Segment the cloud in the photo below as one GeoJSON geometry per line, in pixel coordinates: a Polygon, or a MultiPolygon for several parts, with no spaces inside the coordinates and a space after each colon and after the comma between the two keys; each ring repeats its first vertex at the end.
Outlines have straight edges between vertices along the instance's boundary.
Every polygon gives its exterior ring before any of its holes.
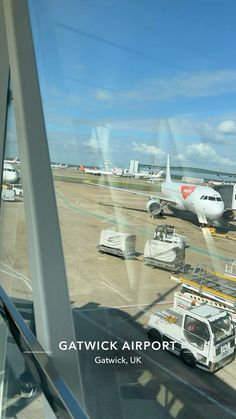
{"type": "Polygon", "coordinates": [[[113,96],[110,92],[103,90],[98,90],[95,92],[95,96],[97,100],[103,100],[101,101],[111,100],[113,96]]]}
{"type": "Polygon", "coordinates": [[[132,144],[134,151],[136,151],[145,154],[153,155],[153,156],[162,158],[166,156],[167,153],[163,150],[162,149],[155,146],[144,143],[140,143],[140,144],[134,141],[133,140],[132,144]]]}
{"type": "Polygon", "coordinates": [[[183,72],[177,76],[170,78],[165,78],[157,77],[145,80],[134,88],[134,89],[121,92],[120,97],[129,100],[161,101],[165,101],[182,96],[192,98],[196,98],[212,96],[216,96],[235,93],[236,91],[236,70],[226,69],[225,70],[203,71],[189,73],[183,72]]]}
{"type": "Polygon", "coordinates": [[[235,135],[236,133],[236,125],[235,121],[231,120],[226,120],[224,121],[223,121],[218,125],[217,130],[221,133],[229,135],[235,135]]]}
{"type": "Polygon", "coordinates": [[[208,144],[204,143],[199,143],[195,144],[192,144],[187,146],[186,151],[187,155],[196,158],[196,160],[201,161],[203,160],[209,163],[216,163],[222,165],[231,166],[235,166],[236,162],[229,159],[225,157],[220,156],[213,148],[213,147],[208,144]]]}
{"type": "Polygon", "coordinates": [[[236,123],[232,120],[224,120],[219,122],[219,118],[215,121],[210,119],[206,120],[199,120],[199,115],[178,115],[175,117],[169,119],[169,125],[174,136],[175,135],[187,135],[193,137],[201,143],[211,143],[215,144],[228,145],[233,143],[236,132],[236,123]]]}

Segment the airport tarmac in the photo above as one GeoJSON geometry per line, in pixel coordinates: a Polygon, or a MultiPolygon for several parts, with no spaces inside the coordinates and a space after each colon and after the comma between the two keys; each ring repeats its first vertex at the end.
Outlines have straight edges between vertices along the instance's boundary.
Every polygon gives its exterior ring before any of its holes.
{"type": "MultiPolygon", "coordinates": [[[[152,219],[145,209],[145,199],[141,197],[88,185],[83,183],[71,183],[55,180],[55,186],[70,296],[75,314],[75,322],[77,338],[91,339],[91,332],[94,339],[126,339],[131,336],[140,340],[146,339],[144,326],[147,322],[150,311],[162,309],[170,306],[173,300],[173,294],[178,288],[177,284],[169,278],[170,272],[145,266],[143,262],[143,253],[145,241],[151,239],[157,224],[173,224],[177,233],[185,235],[190,246],[186,251],[186,263],[193,266],[197,264],[223,272],[227,261],[235,258],[236,243],[226,239],[213,237],[205,234],[193,223],[174,216],[168,210],[163,218],[152,219]],[[125,261],[117,257],[98,253],[97,247],[101,230],[107,228],[136,235],[137,259],[125,261]]],[[[82,374],[87,377],[84,385],[87,405],[92,406],[97,402],[97,412],[91,411],[91,418],[110,418],[115,404],[118,406],[117,415],[113,414],[113,418],[128,418],[131,410],[134,418],[142,418],[145,413],[147,418],[156,418],[161,407],[162,417],[188,418],[195,409],[199,418],[207,418],[210,412],[217,418],[236,417],[235,395],[236,361],[219,371],[213,376],[197,369],[189,369],[174,355],[167,353],[154,354],[148,353],[143,354],[144,364],[140,367],[112,369],[93,366],[93,355],[81,354],[82,374]],[[101,390],[107,391],[107,399],[113,401],[104,406],[98,401],[101,390]],[[91,387],[96,382],[96,393],[91,395],[91,387]],[[107,380],[104,389],[103,380],[107,380]]],[[[1,266],[3,284],[13,297],[31,299],[30,277],[24,219],[24,203],[19,201],[5,204],[5,220],[2,226],[2,233],[5,238],[4,247],[1,252],[1,266]]],[[[231,231],[231,235],[236,237],[236,231],[231,231]]]]}
{"type": "MultiPolygon", "coordinates": [[[[70,184],[62,182],[55,182],[62,236],[70,290],[70,294],[75,303],[80,305],[87,302],[93,289],[96,290],[96,300],[98,304],[111,306],[111,301],[115,306],[141,304],[147,304],[156,299],[159,294],[167,293],[175,284],[169,280],[170,273],[166,271],[148,267],[143,265],[143,254],[145,242],[152,238],[155,229],[158,224],[174,224],[177,233],[185,235],[190,248],[186,250],[186,263],[193,266],[197,264],[203,265],[208,269],[213,269],[223,273],[227,260],[234,259],[236,243],[226,239],[213,237],[205,233],[190,221],[186,221],[174,216],[168,209],[165,216],[154,220],[150,216],[145,210],[145,198],[124,193],[119,191],[109,190],[83,184],[70,184]],[[139,256],[134,260],[125,261],[114,256],[98,253],[96,247],[99,242],[101,230],[108,228],[123,232],[136,235],[136,250],[139,256]],[[78,287],[78,281],[82,287],[78,287]]],[[[173,291],[164,297],[167,302],[173,297],[173,291]]],[[[230,233],[236,237],[236,231],[230,233]]]]}

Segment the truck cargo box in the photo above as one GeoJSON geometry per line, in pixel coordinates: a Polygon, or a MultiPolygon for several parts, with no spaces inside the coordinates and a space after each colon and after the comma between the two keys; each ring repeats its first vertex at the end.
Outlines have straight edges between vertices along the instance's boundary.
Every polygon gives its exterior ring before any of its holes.
{"type": "Polygon", "coordinates": [[[135,257],[136,236],[107,229],[101,232],[99,245],[98,246],[98,250],[101,252],[107,253],[126,258],[131,258],[135,257]]]}

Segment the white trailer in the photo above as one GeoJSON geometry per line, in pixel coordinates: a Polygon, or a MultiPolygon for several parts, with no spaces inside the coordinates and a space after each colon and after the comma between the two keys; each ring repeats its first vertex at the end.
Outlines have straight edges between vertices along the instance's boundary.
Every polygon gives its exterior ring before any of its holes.
{"type": "Polygon", "coordinates": [[[235,359],[234,348],[235,332],[232,321],[231,315],[227,312],[207,304],[201,304],[197,306],[192,304],[186,308],[186,302],[181,294],[177,293],[175,296],[175,300],[173,308],[151,314],[147,327],[147,332],[148,336],[151,341],[168,342],[167,349],[180,357],[188,366],[201,368],[210,372],[214,372],[228,364],[235,359]]]}
{"type": "Polygon", "coordinates": [[[1,192],[1,199],[4,201],[15,201],[15,192],[12,190],[3,188],[1,192]]]}
{"type": "Polygon", "coordinates": [[[128,234],[107,229],[101,232],[99,246],[98,244],[97,249],[102,253],[106,253],[121,257],[126,259],[131,258],[135,258],[135,254],[136,236],[128,234]]]}
{"type": "Polygon", "coordinates": [[[184,271],[185,255],[185,249],[187,245],[185,236],[182,236],[176,233],[174,226],[168,225],[159,225],[156,229],[152,240],[148,240],[145,244],[144,253],[144,264],[149,266],[161,268],[166,270],[175,271],[184,271]]]}

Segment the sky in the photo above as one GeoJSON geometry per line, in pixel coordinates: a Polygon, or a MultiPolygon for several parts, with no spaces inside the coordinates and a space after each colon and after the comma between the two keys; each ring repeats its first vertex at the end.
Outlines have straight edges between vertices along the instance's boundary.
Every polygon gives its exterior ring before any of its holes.
{"type": "MultiPolygon", "coordinates": [[[[235,0],[59,0],[30,0],[30,11],[36,56],[51,160],[55,162],[104,166],[107,159],[111,166],[127,168],[131,159],[146,163],[163,164],[169,152],[172,164],[236,172],[236,149],[234,145],[236,134],[236,51],[235,47],[236,31],[235,19],[236,11],[235,0]]],[[[14,128],[10,123],[9,137],[14,128]]]]}

